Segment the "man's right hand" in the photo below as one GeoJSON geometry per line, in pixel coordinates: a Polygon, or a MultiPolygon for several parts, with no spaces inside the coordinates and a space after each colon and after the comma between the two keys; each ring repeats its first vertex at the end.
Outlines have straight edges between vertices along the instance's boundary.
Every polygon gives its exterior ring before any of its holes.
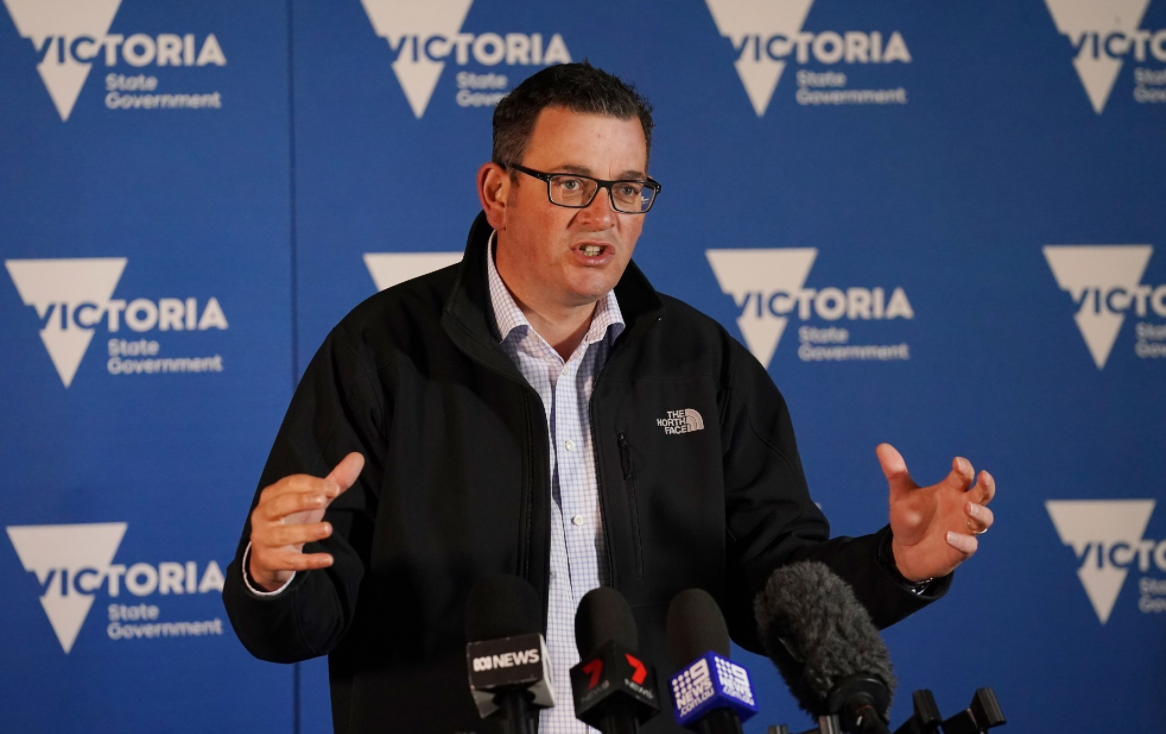
{"type": "Polygon", "coordinates": [[[323,479],[302,474],[288,476],[265,488],[260,495],[260,501],[251,515],[251,546],[248,572],[253,585],[265,591],[276,591],[296,572],[329,567],[333,562],[332,554],[325,553],[303,554],[303,544],[329,537],[332,532],[332,524],[322,521],[325,511],[333,500],[355,483],[364,465],[364,456],[354,452],[349,454],[323,479]]]}

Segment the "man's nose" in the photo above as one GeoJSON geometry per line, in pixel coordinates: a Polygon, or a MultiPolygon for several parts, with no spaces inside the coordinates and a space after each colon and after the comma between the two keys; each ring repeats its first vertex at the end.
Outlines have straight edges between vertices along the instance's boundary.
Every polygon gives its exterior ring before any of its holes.
{"type": "Polygon", "coordinates": [[[592,202],[586,207],[579,210],[577,217],[579,224],[595,231],[611,228],[615,224],[618,213],[613,208],[611,204],[610,190],[604,186],[597,190],[592,202]]]}

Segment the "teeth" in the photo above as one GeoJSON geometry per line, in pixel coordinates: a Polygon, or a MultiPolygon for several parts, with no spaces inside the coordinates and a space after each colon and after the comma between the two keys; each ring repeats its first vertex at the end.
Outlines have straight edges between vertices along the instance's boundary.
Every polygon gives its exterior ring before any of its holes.
{"type": "Polygon", "coordinates": [[[581,249],[586,256],[598,256],[602,251],[602,246],[583,246],[581,249]]]}

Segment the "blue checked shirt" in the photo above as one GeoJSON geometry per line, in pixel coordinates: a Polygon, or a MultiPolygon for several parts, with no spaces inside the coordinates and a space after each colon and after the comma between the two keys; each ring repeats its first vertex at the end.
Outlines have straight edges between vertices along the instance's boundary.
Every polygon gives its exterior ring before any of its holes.
{"type": "Polygon", "coordinates": [[[541,398],[546,412],[551,449],[549,457],[552,496],[551,513],[550,585],[546,641],[552,669],[556,707],[540,712],[539,734],[583,734],[593,730],[575,718],[569,675],[570,668],[580,661],[574,638],[574,616],[580,600],[588,591],[609,582],[589,410],[594,381],[614,342],[626,326],[613,291],[598,302],[589,328],[581,343],[566,361],[535,331],[516,304],[497,271],[493,256],[495,238],[491,236],[487,281],[503,349],[541,398]]]}

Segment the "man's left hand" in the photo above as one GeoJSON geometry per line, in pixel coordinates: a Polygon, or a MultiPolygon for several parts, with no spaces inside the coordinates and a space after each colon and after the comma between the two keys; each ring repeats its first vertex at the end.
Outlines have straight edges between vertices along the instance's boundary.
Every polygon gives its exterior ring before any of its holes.
{"type": "Polygon", "coordinates": [[[893,535],[892,548],[896,565],[903,577],[914,582],[945,576],[974,554],[978,547],[978,535],[988,531],[994,520],[992,511],[986,507],[995,494],[995,481],[987,471],[981,471],[973,487],[974,470],[967,459],[959,457],[953,459],[951,472],[938,484],[921,488],[912,480],[902,456],[894,447],[884,443],[876,447],[876,454],[889,485],[890,505],[890,524],[893,535]]]}

